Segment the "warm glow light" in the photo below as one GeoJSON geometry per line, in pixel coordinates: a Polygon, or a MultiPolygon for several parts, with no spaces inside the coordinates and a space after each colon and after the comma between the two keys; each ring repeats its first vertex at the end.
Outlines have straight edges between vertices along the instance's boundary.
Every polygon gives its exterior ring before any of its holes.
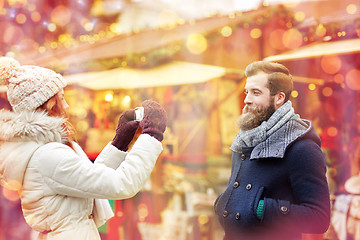
{"type": "Polygon", "coordinates": [[[341,68],[342,64],[341,59],[336,55],[331,55],[327,56],[323,56],[321,60],[321,66],[324,72],[330,74],[334,74],[338,72],[341,68]]]}
{"type": "Polygon", "coordinates": [[[298,91],[294,90],[291,92],[291,96],[294,98],[297,98],[298,96],[298,91]]]}
{"type": "Polygon", "coordinates": [[[142,204],[139,204],[138,208],[138,212],[140,220],[140,221],[144,221],[146,217],[147,217],[149,213],[148,208],[144,203],[140,203],[142,204]]]}
{"type": "Polygon", "coordinates": [[[360,90],[360,70],[358,69],[352,69],[347,73],[345,78],[345,82],[348,87],[353,90],[360,90]]]}
{"type": "Polygon", "coordinates": [[[357,6],[354,4],[349,4],[346,8],[347,13],[350,14],[355,14],[357,11],[357,6]]]}
{"type": "Polygon", "coordinates": [[[316,85],[312,83],[308,85],[309,90],[313,91],[314,90],[316,89],[316,85]]]}
{"type": "Polygon", "coordinates": [[[121,104],[123,107],[124,108],[129,108],[130,106],[131,101],[131,97],[129,96],[125,96],[122,101],[121,104]]]}
{"type": "Polygon", "coordinates": [[[71,14],[70,9],[63,5],[60,5],[58,6],[52,10],[51,15],[51,21],[55,23],[56,25],[60,26],[64,26],[70,22],[71,18],[71,14]]]}
{"type": "Polygon", "coordinates": [[[269,39],[271,47],[275,49],[280,50],[284,49],[284,46],[282,40],[283,36],[285,32],[285,30],[281,29],[276,29],[270,33],[270,39],[269,39]]]}
{"type": "Polygon", "coordinates": [[[109,93],[105,95],[105,101],[109,102],[113,101],[113,94],[111,93],[109,93]]]}
{"type": "Polygon", "coordinates": [[[189,51],[190,52],[194,54],[200,54],[204,52],[207,48],[207,41],[205,37],[203,35],[199,34],[192,34],[188,36],[186,42],[186,46],[189,51]]]}
{"type": "Polygon", "coordinates": [[[221,30],[221,35],[225,37],[229,37],[232,33],[232,28],[228,26],[224,26],[221,30]]]}
{"type": "Polygon", "coordinates": [[[31,13],[31,18],[33,22],[39,22],[41,20],[41,16],[39,12],[36,11],[31,13]]]}
{"type": "Polygon", "coordinates": [[[324,24],[319,24],[317,28],[316,29],[316,35],[319,37],[324,37],[326,34],[326,28],[322,25],[324,24]]]}
{"type": "Polygon", "coordinates": [[[26,22],[27,18],[25,14],[20,13],[20,15],[19,13],[16,17],[16,22],[19,24],[24,24],[26,22]]]}
{"type": "Polygon", "coordinates": [[[337,73],[334,77],[334,82],[340,84],[344,82],[344,76],[343,75],[338,73],[338,75],[337,73]]]}
{"type": "Polygon", "coordinates": [[[332,88],[328,87],[326,87],[322,90],[322,94],[326,97],[328,97],[332,95],[333,93],[333,92],[332,88]]]}
{"type": "Polygon", "coordinates": [[[202,215],[199,215],[197,220],[200,225],[204,225],[208,223],[209,221],[209,216],[204,214],[200,214],[202,215]]]}
{"type": "Polygon", "coordinates": [[[17,201],[19,199],[19,195],[18,195],[17,191],[13,191],[8,189],[4,187],[3,189],[3,193],[2,193],[6,199],[10,200],[11,201],[17,201]]]}
{"type": "Polygon", "coordinates": [[[54,32],[56,29],[57,28],[55,24],[54,23],[50,23],[48,26],[48,30],[51,32],[54,32]]]}
{"type": "Polygon", "coordinates": [[[337,128],[332,126],[333,127],[329,127],[327,130],[328,135],[332,137],[336,136],[338,133],[338,132],[337,128]]]}
{"type": "Polygon", "coordinates": [[[297,29],[293,28],[291,28],[285,32],[283,36],[282,41],[285,46],[290,49],[294,49],[300,47],[302,43],[303,39],[302,35],[297,29]]]}
{"type": "Polygon", "coordinates": [[[122,30],[121,32],[120,24],[118,23],[114,23],[110,25],[110,31],[117,34],[121,34],[122,30]]]}
{"type": "Polygon", "coordinates": [[[250,31],[250,36],[254,39],[260,38],[262,36],[262,32],[261,29],[257,28],[255,28],[250,31]]]}
{"type": "Polygon", "coordinates": [[[94,24],[90,22],[89,22],[84,25],[84,29],[89,32],[93,30],[94,28],[94,24]]]}
{"type": "Polygon", "coordinates": [[[18,4],[25,5],[27,1],[28,0],[7,0],[8,4],[12,6],[16,4],[18,4]]]}
{"type": "Polygon", "coordinates": [[[301,11],[299,11],[295,13],[295,17],[294,15],[296,21],[300,22],[304,20],[305,18],[305,13],[301,11]]]}

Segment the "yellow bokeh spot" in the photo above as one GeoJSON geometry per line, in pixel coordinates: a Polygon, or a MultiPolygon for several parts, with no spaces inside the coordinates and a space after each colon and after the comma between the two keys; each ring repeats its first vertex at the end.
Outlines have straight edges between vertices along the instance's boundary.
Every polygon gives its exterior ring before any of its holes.
{"type": "Polygon", "coordinates": [[[51,42],[50,46],[52,49],[56,49],[58,47],[58,43],[56,42],[51,42]]]}
{"type": "Polygon", "coordinates": [[[205,37],[203,35],[199,34],[193,34],[189,35],[186,42],[186,46],[189,51],[190,52],[194,54],[200,54],[204,52],[207,48],[207,41],[205,37]]]}
{"type": "Polygon", "coordinates": [[[204,214],[200,214],[202,215],[199,215],[197,221],[198,219],[198,223],[201,225],[204,225],[208,223],[209,221],[209,216],[204,214]]]}
{"type": "Polygon", "coordinates": [[[316,29],[316,35],[320,37],[322,37],[326,35],[326,28],[322,25],[324,24],[319,24],[317,28],[316,29]]]}
{"type": "Polygon", "coordinates": [[[260,38],[262,36],[262,32],[261,29],[257,28],[255,28],[250,31],[250,36],[254,39],[260,38]]]}
{"type": "Polygon", "coordinates": [[[294,98],[297,98],[299,94],[298,91],[294,90],[291,92],[291,96],[294,98]]]}
{"type": "Polygon", "coordinates": [[[309,90],[313,91],[314,90],[316,89],[316,85],[312,83],[308,85],[309,90]]]}
{"type": "Polygon", "coordinates": [[[346,8],[347,13],[350,14],[355,14],[357,11],[357,6],[354,4],[349,4],[346,8]]]}
{"type": "Polygon", "coordinates": [[[224,26],[221,30],[221,35],[225,37],[229,37],[232,33],[232,28],[228,26],[224,26]]]}
{"type": "Polygon", "coordinates": [[[116,23],[114,23],[110,25],[110,31],[114,33],[119,34],[121,33],[120,24],[116,23]]]}
{"type": "Polygon", "coordinates": [[[111,93],[109,93],[105,95],[105,101],[109,102],[113,101],[113,94],[111,93]]]}
{"type": "Polygon", "coordinates": [[[295,13],[295,17],[294,15],[296,21],[300,22],[304,20],[305,18],[305,13],[301,11],[299,11],[295,13]]]}

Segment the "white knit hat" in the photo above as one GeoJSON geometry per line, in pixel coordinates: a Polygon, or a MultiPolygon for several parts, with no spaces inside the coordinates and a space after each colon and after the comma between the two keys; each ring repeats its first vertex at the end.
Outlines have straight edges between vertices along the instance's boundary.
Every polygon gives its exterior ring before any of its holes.
{"type": "Polygon", "coordinates": [[[14,112],[18,112],[26,110],[28,111],[32,111],[39,107],[65,87],[66,83],[62,76],[49,69],[36,66],[25,65],[21,66],[15,59],[6,57],[0,57],[0,85],[4,84],[8,87],[7,94],[8,100],[13,109],[14,112]]]}

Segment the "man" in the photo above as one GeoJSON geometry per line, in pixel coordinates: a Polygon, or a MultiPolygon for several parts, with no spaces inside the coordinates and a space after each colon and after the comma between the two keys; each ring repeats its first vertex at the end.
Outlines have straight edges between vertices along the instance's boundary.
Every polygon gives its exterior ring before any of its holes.
{"type": "Polygon", "coordinates": [[[327,230],[330,220],[330,207],[329,192],[326,177],[326,169],[325,160],[320,147],[320,138],[316,133],[310,121],[301,118],[295,114],[289,99],[292,89],[292,78],[287,68],[281,64],[262,61],[251,63],[245,70],[247,80],[245,87],[246,97],[244,101],[245,105],[242,115],[237,119],[240,130],[230,149],[233,151],[231,175],[226,189],[218,198],[215,203],[215,211],[224,230],[226,240],[294,240],[301,239],[302,233],[322,233],[327,230]]]}

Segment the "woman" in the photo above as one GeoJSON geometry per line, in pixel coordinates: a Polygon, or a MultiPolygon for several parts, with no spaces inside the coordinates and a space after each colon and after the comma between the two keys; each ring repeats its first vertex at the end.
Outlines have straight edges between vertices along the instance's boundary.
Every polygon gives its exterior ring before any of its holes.
{"type": "Polygon", "coordinates": [[[13,111],[0,110],[0,180],[2,185],[10,189],[19,191],[23,213],[27,223],[35,230],[39,232],[38,239],[100,239],[97,228],[106,222],[113,214],[107,200],[100,199],[122,199],[132,197],[139,191],[150,174],[158,157],[162,150],[161,142],[166,126],[167,119],[165,110],[157,103],[153,101],[144,101],[143,106],[145,110],[144,118],[140,123],[134,120],[134,110],[127,110],[120,116],[114,139],[103,150],[93,164],[78,144],[74,141],[74,132],[72,126],[66,119],[66,111],[69,107],[64,98],[63,88],[67,85],[62,76],[48,69],[34,66],[22,66],[14,59],[4,57],[0,59],[0,84],[8,85],[7,96],[13,111]],[[139,125],[144,130],[128,153],[127,151],[129,144],[133,138],[139,125]]]}

